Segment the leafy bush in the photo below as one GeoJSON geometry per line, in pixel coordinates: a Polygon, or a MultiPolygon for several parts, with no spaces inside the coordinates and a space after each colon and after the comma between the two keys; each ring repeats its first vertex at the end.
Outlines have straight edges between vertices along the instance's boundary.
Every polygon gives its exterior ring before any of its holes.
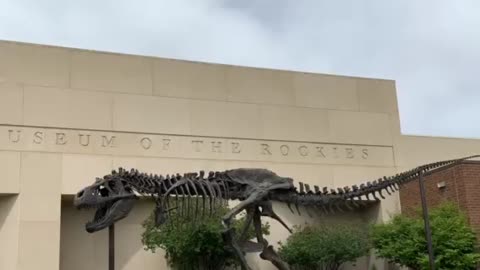
{"type": "MultiPolygon", "coordinates": [[[[447,203],[431,210],[429,217],[432,234],[432,243],[434,251],[435,263],[435,269],[474,269],[477,263],[480,262],[480,254],[476,252],[475,248],[476,238],[474,232],[469,226],[465,215],[453,204],[447,203]]],[[[419,211],[414,217],[408,217],[404,215],[397,215],[387,224],[374,225],[371,232],[372,242],[379,256],[387,259],[391,262],[395,263],[415,269],[429,269],[428,252],[424,232],[424,224],[419,211]]]]}
{"type": "MultiPolygon", "coordinates": [[[[153,213],[144,221],[143,226],[145,230],[141,237],[146,250],[155,252],[157,248],[161,248],[165,250],[167,262],[172,267],[179,269],[222,269],[227,266],[237,266],[237,260],[232,251],[226,247],[221,233],[224,229],[221,223],[221,218],[229,209],[226,207],[222,207],[212,214],[201,215],[202,208],[200,205],[196,215],[192,208],[189,215],[181,215],[174,213],[170,215],[166,223],[158,227],[155,226],[153,213]]],[[[234,221],[234,225],[238,236],[245,223],[245,219],[242,218],[234,221]]],[[[247,232],[247,238],[252,239],[255,235],[252,225],[247,232]]],[[[267,236],[269,232],[268,223],[262,226],[262,230],[267,236]]]]}
{"type": "Polygon", "coordinates": [[[279,252],[280,256],[293,267],[303,269],[315,269],[336,270],[343,264],[347,262],[353,262],[358,258],[367,254],[369,250],[369,245],[366,230],[344,225],[336,225],[334,226],[320,226],[312,227],[308,226],[303,228],[296,227],[294,232],[287,240],[285,244],[281,244],[279,252]]]}

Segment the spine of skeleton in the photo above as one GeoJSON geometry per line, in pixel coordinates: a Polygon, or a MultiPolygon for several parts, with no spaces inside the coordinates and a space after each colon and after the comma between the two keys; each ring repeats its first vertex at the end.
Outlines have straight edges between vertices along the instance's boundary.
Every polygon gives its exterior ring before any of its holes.
{"type": "Polygon", "coordinates": [[[157,203],[161,203],[165,207],[171,209],[176,209],[178,213],[182,214],[194,212],[195,215],[200,212],[204,214],[212,213],[221,207],[225,206],[229,198],[228,185],[228,181],[221,181],[222,175],[220,172],[209,172],[207,176],[203,170],[198,173],[174,174],[164,176],[142,173],[137,170],[133,170],[128,171],[122,168],[117,171],[113,171],[112,175],[117,174],[120,176],[141,195],[154,197],[157,203]]]}
{"type": "Polygon", "coordinates": [[[408,171],[400,173],[394,176],[380,178],[371,182],[370,181],[359,185],[347,186],[342,188],[332,189],[325,187],[322,189],[315,185],[311,188],[309,184],[299,182],[299,188],[288,192],[281,192],[273,196],[272,199],[277,201],[286,203],[292,212],[301,214],[301,209],[305,209],[308,214],[308,209],[316,208],[326,213],[331,213],[337,211],[351,210],[367,204],[381,199],[385,199],[385,193],[389,195],[398,190],[400,186],[407,183],[418,179],[420,173],[428,173],[434,170],[457,164],[465,160],[480,157],[476,155],[463,158],[441,161],[420,166],[408,171]]]}
{"type": "MultiPolygon", "coordinates": [[[[358,185],[348,186],[342,188],[330,189],[326,187],[322,188],[299,182],[299,189],[285,190],[276,190],[269,199],[286,203],[293,212],[293,205],[300,214],[300,205],[309,208],[315,207],[324,212],[329,212],[349,210],[362,206],[370,202],[385,199],[385,194],[389,195],[399,189],[401,185],[417,179],[420,173],[427,173],[433,170],[452,165],[468,159],[479,158],[480,154],[463,158],[441,161],[423,165],[408,171],[400,173],[394,176],[380,178],[376,180],[358,185]]],[[[176,206],[181,205],[183,213],[184,208],[191,208],[191,200],[195,199],[198,208],[198,201],[201,201],[204,210],[214,211],[219,206],[225,205],[227,200],[232,199],[229,189],[229,181],[224,180],[225,174],[220,172],[209,172],[208,177],[203,170],[199,173],[175,174],[163,176],[141,173],[137,170],[128,171],[121,168],[117,172],[113,170],[112,175],[117,174],[127,181],[138,193],[149,196],[155,196],[169,205],[173,199],[176,206]]]]}

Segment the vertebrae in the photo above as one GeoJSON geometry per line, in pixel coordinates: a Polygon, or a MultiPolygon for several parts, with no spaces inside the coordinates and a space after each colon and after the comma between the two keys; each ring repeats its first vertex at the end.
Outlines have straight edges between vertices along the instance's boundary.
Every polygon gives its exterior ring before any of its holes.
{"type": "Polygon", "coordinates": [[[163,195],[173,186],[179,187],[175,190],[178,194],[185,195],[188,190],[181,191],[183,186],[187,186],[186,183],[193,183],[194,189],[204,187],[208,190],[212,190],[212,193],[208,194],[201,194],[204,195],[220,197],[225,197],[225,189],[222,190],[218,183],[222,181],[222,173],[218,172],[209,172],[207,176],[203,170],[198,173],[172,174],[167,174],[166,176],[155,174],[149,174],[141,172],[135,169],[127,170],[123,168],[119,168],[118,171],[112,171],[111,175],[112,177],[119,176],[140,193],[146,195],[163,195]],[[178,185],[179,181],[186,185],[178,185]]]}
{"type": "MultiPolygon", "coordinates": [[[[211,171],[207,174],[203,171],[193,173],[160,175],[143,173],[133,169],[128,171],[120,167],[118,171],[112,171],[111,177],[119,176],[140,194],[160,198],[168,201],[170,196],[183,199],[202,198],[205,205],[205,197],[209,202],[209,208],[213,209],[218,205],[225,205],[227,200],[243,199],[249,184],[230,177],[232,171],[215,172],[211,171]]],[[[333,209],[346,210],[362,206],[369,201],[378,201],[385,198],[386,194],[390,195],[399,189],[401,185],[417,179],[420,173],[427,173],[433,170],[480,156],[470,156],[462,158],[436,162],[420,166],[405,172],[356,185],[335,188],[321,187],[299,182],[298,189],[293,187],[289,190],[271,190],[270,199],[288,203],[291,210],[290,204],[305,206],[313,206],[329,212],[333,209]]]]}
{"type": "Polygon", "coordinates": [[[195,204],[195,212],[198,212],[199,206],[199,201],[201,200],[203,212],[213,213],[220,207],[225,205],[230,196],[229,191],[229,184],[224,174],[220,172],[209,172],[207,175],[203,170],[198,173],[172,174],[163,175],[142,173],[135,169],[127,170],[119,167],[118,171],[112,171],[111,177],[119,177],[141,195],[153,197],[158,204],[164,204],[165,207],[177,209],[179,214],[190,213],[192,205],[195,204]],[[192,200],[197,201],[193,204],[192,200]]]}
{"type": "Polygon", "coordinates": [[[477,155],[467,157],[437,162],[420,166],[405,172],[400,173],[393,176],[380,178],[376,180],[358,185],[347,186],[335,189],[326,187],[321,188],[315,184],[312,191],[309,184],[299,182],[299,189],[296,189],[296,194],[292,196],[280,196],[280,200],[287,202],[291,210],[290,203],[296,204],[298,212],[298,205],[307,206],[314,206],[318,207],[325,212],[331,212],[336,209],[342,211],[346,208],[348,210],[365,205],[369,201],[378,201],[386,198],[384,192],[389,195],[398,190],[404,184],[417,179],[421,173],[425,174],[437,169],[455,164],[470,159],[480,157],[477,155]]]}

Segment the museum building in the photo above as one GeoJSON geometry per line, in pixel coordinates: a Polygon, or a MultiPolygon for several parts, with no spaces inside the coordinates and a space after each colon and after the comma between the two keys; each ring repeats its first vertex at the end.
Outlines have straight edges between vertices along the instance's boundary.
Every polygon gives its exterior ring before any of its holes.
{"type": "MultiPolygon", "coordinates": [[[[148,173],[166,174],[239,168],[265,168],[308,184],[336,188],[362,183],[401,172],[421,164],[480,153],[480,140],[411,136],[401,134],[395,84],[393,80],[373,79],[224,65],[75,49],[5,41],[0,41],[0,191],[0,270],[104,270],[107,265],[107,231],[87,234],[84,224],[92,218],[92,212],[75,210],[72,204],[73,194],[117,167],[135,168],[148,173]]],[[[153,254],[144,250],[141,243],[142,223],[152,209],[152,204],[147,200],[138,203],[128,217],[116,224],[116,265],[119,270],[148,270],[167,269],[162,252],[153,254]]],[[[285,205],[275,204],[275,208],[290,225],[308,222],[335,222],[342,220],[359,223],[387,221],[392,215],[401,211],[400,202],[410,200],[409,194],[395,193],[367,210],[316,218],[292,214],[285,205]]],[[[387,269],[385,263],[371,255],[348,269],[367,269],[375,264],[378,269],[387,269]]],[[[277,223],[271,222],[270,244],[286,239],[288,232],[277,223]]],[[[273,269],[270,263],[249,255],[248,259],[255,269],[273,269]]],[[[443,178],[447,192],[467,183],[443,178]]],[[[472,198],[467,187],[466,196],[452,193],[459,201],[472,198]]],[[[467,176],[470,167],[467,163],[458,166],[467,176]]]]}

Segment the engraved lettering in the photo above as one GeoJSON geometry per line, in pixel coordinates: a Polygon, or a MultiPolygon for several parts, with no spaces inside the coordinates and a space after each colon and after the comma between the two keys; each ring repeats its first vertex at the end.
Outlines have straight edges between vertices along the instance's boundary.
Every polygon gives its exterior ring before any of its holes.
{"type": "Polygon", "coordinates": [[[346,158],[349,159],[353,159],[354,157],[354,152],[353,148],[348,148],[344,149],[346,150],[346,158]]]}
{"type": "Polygon", "coordinates": [[[289,154],[289,150],[290,150],[288,145],[281,145],[280,147],[280,151],[283,156],[287,156],[289,154]]]}
{"type": "Polygon", "coordinates": [[[106,137],[108,136],[102,136],[102,147],[108,147],[108,146],[112,148],[115,147],[115,142],[114,144],[116,136],[112,136],[109,138],[106,137]]]}
{"type": "Polygon", "coordinates": [[[264,155],[271,155],[270,149],[270,145],[266,144],[261,144],[262,150],[261,154],[264,155]]]}
{"type": "Polygon", "coordinates": [[[14,138],[12,135],[15,131],[13,130],[8,130],[9,134],[9,138],[10,142],[17,143],[19,142],[21,133],[21,130],[16,130],[16,135],[14,138]]]}
{"type": "Polygon", "coordinates": [[[34,136],[33,143],[37,144],[41,144],[43,141],[43,132],[40,132],[38,131],[34,133],[34,136]]]}
{"type": "Polygon", "coordinates": [[[140,142],[142,147],[146,150],[150,149],[152,145],[152,140],[150,139],[151,138],[146,137],[142,138],[140,142]]]}
{"type": "Polygon", "coordinates": [[[318,146],[316,147],[317,151],[317,157],[327,158],[326,157],[326,156],[324,152],[322,151],[324,151],[324,147],[322,146],[318,146]]]}
{"type": "Polygon", "coordinates": [[[236,142],[232,142],[231,145],[232,143],[232,153],[239,153],[241,152],[241,148],[240,143],[236,142]]]}
{"type": "Polygon", "coordinates": [[[377,157],[377,147],[368,145],[355,145],[344,143],[281,141],[277,141],[265,139],[257,139],[245,140],[238,138],[234,138],[191,136],[181,136],[160,134],[156,135],[147,133],[134,136],[127,133],[111,131],[98,131],[75,129],[55,129],[35,128],[19,126],[7,126],[4,130],[4,141],[13,147],[22,150],[27,150],[32,147],[36,148],[50,145],[56,147],[58,151],[66,153],[72,151],[68,146],[74,144],[81,149],[95,151],[89,148],[95,146],[110,152],[116,149],[122,149],[121,153],[128,154],[128,145],[134,144],[142,152],[163,156],[167,153],[180,154],[176,152],[186,148],[185,158],[194,158],[205,153],[211,153],[218,156],[229,154],[236,156],[237,161],[246,158],[241,156],[248,153],[261,157],[265,160],[275,157],[286,160],[290,157],[298,157],[290,162],[310,162],[322,164],[330,160],[340,164],[364,163],[370,161],[374,162],[377,157]],[[22,143],[28,143],[25,147],[22,143]],[[373,158],[371,151],[374,151],[373,158]],[[250,145],[255,148],[250,149],[250,145]],[[125,140],[134,140],[131,142],[125,140]],[[187,145],[191,142],[191,146],[187,145]]]}
{"type": "Polygon", "coordinates": [[[171,139],[164,139],[162,140],[163,142],[163,150],[168,151],[170,147],[170,145],[171,139]]]}
{"type": "Polygon", "coordinates": [[[308,149],[307,147],[303,145],[304,146],[300,146],[298,149],[299,152],[301,156],[305,156],[304,157],[308,155],[308,149]]]}
{"type": "Polygon", "coordinates": [[[334,153],[334,158],[339,158],[337,150],[339,149],[336,147],[331,148],[333,149],[334,153]]]}
{"type": "Polygon", "coordinates": [[[203,141],[201,140],[192,140],[192,142],[195,152],[199,152],[203,151],[201,149],[202,144],[203,146],[203,141]]]}
{"type": "Polygon", "coordinates": [[[216,152],[220,153],[222,152],[221,150],[222,142],[215,142],[213,141],[211,142],[212,146],[212,152],[216,152]]]}
{"type": "Polygon", "coordinates": [[[89,145],[90,141],[90,135],[80,134],[79,135],[79,143],[80,145],[85,147],[89,145]],[[84,139],[85,138],[87,139],[84,139]]]}
{"type": "Polygon", "coordinates": [[[59,145],[65,145],[67,142],[66,138],[66,134],[64,133],[56,133],[56,144],[59,145]]]}
{"type": "Polygon", "coordinates": [[[367,159],[369,155],[368,150],[369,149],[362,149],[362,157],[363,159],[367,159]]]}

